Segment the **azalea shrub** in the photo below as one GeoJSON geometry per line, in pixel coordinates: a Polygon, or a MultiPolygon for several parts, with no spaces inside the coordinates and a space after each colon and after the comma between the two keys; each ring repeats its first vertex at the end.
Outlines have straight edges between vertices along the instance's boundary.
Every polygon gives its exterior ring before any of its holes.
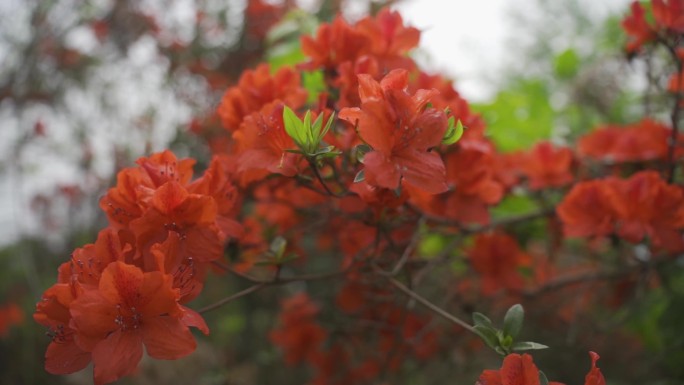
{"type": "Polygon", "coordinates": [[[199,338],[217,326],[204,318],[229,309],[230,304],[269,291],[280,301],[270,308],[272,321],[260,338],[277,348],[282,365],[300,369],[293,382],[316,384],[430,383],[434,362],[453,381],[467,363],[491,363],[494,356],[499,364],[476,368],[478,375],[455,381],[485,385],[573,383],[607,384],[598,366],[599,354],[608,362],[619,362],[643,343],[636,326],[586,332],[582,328],[607,312],[628,314],[626,308],[637,294],[681,289],[669,273],[679,270],[684,249],[684,197],[679,128],[684,89],[684,1],[653,0],[651,4],[634,3],[622,22],[629,57],[656,57],[669,72],[659,94],[669,114],[644,117],[628,124],[605,122],[573,141],[541,141],[524,150],[504,152],[489,135],[486,122],[454,88],[450,79],[424,72],[409,54],[419,43],[420,31],[406,24],[399,13],[386,7],[353,23],[339,15],[298,39],[301,56],[290,63],[263,63],[242,72],[236,82],[225,89],[216,110],[193,121],[192,131],[207,144],[212,156],[204,168],[195,167],[197,160],[166,150],[148,154],[117,173],[116,182],[98,202],[108,221],[93,243],[77,248],[58,269],[57,282],[45,290],[33,316],[51,338],[45,354],[45,370],[58,375],[80,372],[92,363],[94,384],[108,384],[135,373],[144,354],[154,359],[180,360],[194,352],[199,338]],[[555,334],[578,339],[584,355],[565,356],[565,370],[546,369],[533,358],[563,353],[563,347],[545,341],[555,334]],[[217,282],[239,282],[231,292],[218,292],[210,287],[217,282]],[[505,211],[516,200],[528,203],[522,212],[505,211]]]}

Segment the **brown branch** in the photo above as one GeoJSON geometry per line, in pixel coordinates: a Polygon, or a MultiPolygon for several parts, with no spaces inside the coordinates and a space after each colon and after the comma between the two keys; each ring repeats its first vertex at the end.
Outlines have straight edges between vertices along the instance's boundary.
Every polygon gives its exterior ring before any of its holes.
{"type": "Polygon", "coordinates": [[[267,286],[267,283],[261,283],[252,286],[239,292],[232,295],[224,298],[218,301],[199,310],[198,309],[198,313],[204,313],[218,308],[237,299],[257,291],[267,286]]]}
{"type": "Polygon", "coordinates": [[[470,332],[477,334],[474,328],[469,324],[444,310],[418,294],[409,288],[399,281],[394,278],[390,277],[386,277],[393,285],[405,294],[411,298],[415,300],[422,305],[446,319],[462,327],[470,332]]]}
{"type": "Polygon", "coordinates": [[[674,179],[677,164],[676,159],[676,150],[678,143],[678,139],[680,107],[682,100],[683,91],[679,89],[684,81],[682,78],[684,75],[684,62],[678,58],[676,52],[673,52],[673,56],[677,66],[677,74],[676,74],[678,82],[675,92],[674,103],[670,118],[671,118],[672,129],[668,151],[668,164],[669,166],[667,179],[668,183],[672,183],[674,179]]]}

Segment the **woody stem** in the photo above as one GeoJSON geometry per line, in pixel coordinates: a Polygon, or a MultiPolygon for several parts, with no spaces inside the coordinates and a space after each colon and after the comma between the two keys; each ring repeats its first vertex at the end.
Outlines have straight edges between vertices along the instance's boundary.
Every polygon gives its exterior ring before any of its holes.
{"type": "Polygon", "coordinates": [[[203,308],[197,311],[201,314],[218,308],[226,304],[251,293],[259,290],[263,288],[268,285],[265,283],[259,283],[241,291],[216,302],[203,308]]]}
{"type": "Polygon", "coordinates": [[[328,195],[336,197],[341,197],[340,195],[332,191],[324,180],[319,171],[314,158],[307,158],[310,166],[316,178],[322,186],[328,195]]]}
{"type": "Polygon", "coordinates": [[[477,333],[472,326],[459,318],[449,313],[431,302],[418,294],[396,279],[391,277],[386,277],[391,283],[402,292],[422,305],[446,319],[477,335],[477,333]]]}
{"type": "Polygon", "coordinates": [[[668,149],[668,164],[667,179],[668,183],[672,183],[674,179],[677,164],[676,159],[676,150],[678,143],[679,118],[681,109],[680,106],[683,100],[682,98],[684,91],[681,89],[684,82],[684,62],[678,56],[675,48],[666,43],[664,43],[668,49],[676,65],[677,71],[675,75],[678,83],[675,87],[674,104],[670,115],[672,128],[669,146],[668,149]]]}

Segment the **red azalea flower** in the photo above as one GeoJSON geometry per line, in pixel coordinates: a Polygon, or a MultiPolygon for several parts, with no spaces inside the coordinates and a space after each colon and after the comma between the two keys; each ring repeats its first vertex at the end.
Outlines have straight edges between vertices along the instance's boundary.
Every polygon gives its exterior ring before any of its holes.
{"type": "Polygon", "coordinates": [[[611,193],[610,186],[613,180],[594,180],[579,183],[574,186],[558,206],[556,210],[564,226],[564,232],[567,237],[574,237],[604,236],[613,232],[616,214],[611,202],[611,193]]]}
{"type": "MultiPolygon", "coordinates": [[[[72,319],[70,324],[75,331],[75,340],[79,348],[92,353],[95,384],[109,383],[134,372],[142,356],[143,343],[149,356],[162,359],[177,359],[187,355],[194,351],[196,344],[194,338],[188,328],[188,323],[193,324],[199,320],[194,316],[186,316],[186,310],[177,304],[178,293],[171,285],[171,277],[159,272],[144,273],[136,267],[120,262],[113,262],[104,271],[97,289],[86,290],[71,303],[70,312],[72,319]]],[[[206,333],[206,326],[201,322],[201,329],[206,333]]]]}
{"type": "Polygon", "coordinates": [[[631,14],[626,16],[622,21],[621,24],[628,36],[628,43],[626,49],[628,53],[636,53],[646,43],[650,42],[656,38],[656,33],[650,26],[646,20],[645,15],[645,10],[638,1],[634,1],[631,5],[631,14]]]}
{"type": "Polygon", "coordinates": [[[540,385],[539,374],[539,370],[534,363],[532,357],[528,354],[510,354],[504,358],[502,368],[498,370],[485,370],[480,376],[476,385],[540,385]]]}
{"type": "Polygon", "coordinates": [[[490,294],[502,288],[516,290],[522,288],[524,282],[518,270],[519,268],[529,266],[531,262],[531,257],[521,250],[516,240],[512,237],[503,233],[493,232],[495,233],[488,233],[478,234],[475,238],[473,246],[468,252],[469,260],[473,268],[482,278],[482,290],[484,294],[490,294]]]}
{"type": "Polygon", "coordinates": [[[280,68],[275,74],[271,75],[269,66],[263,63],[254,70],[244,72],[240,78],[237,86],[229,88],[224,95],[218,107],[217,112],[221,119],[224,128],[230,131],[234,131],[238,129],[244,118],[253,113],[261,110],[264,106],[277,100],[281,100],[295,110],[306,102],[307,92],[301,87],[299,73],[287,67],[280,68]]]}
{"type": "Polygon", "coordinates": [[[467,129],[462,140],[468,139],[477,140],[484,140],[483,132],[485,124],[480,115],[472,112],[468,103],[455,89],[451,81],[439,75],[430,75],[421,71],[409,87],[412,91],[420,89],[436,89],[440,93],[431,99],[431,103],[435,108],[440,109],[448,108],[451,114],[456,120],[460,120],[467,129]]]}
{"type": "Polygon", "coordinates": [[[307,360],[313,360],[320,350],[322,342],[326,339],[327,333],[321,326],[316,323],[315,318],[319,311],[318,306],[312,302],[308,295],[302,292],[284,301],[281,306],[281,314],[278,316],[280,325],[278,329],[274,330],[270,333],[270,340],[284,350],[285,360],[288,364],[295,364],[307,360]]]}
{"type": "Polygon", "coordinates": [[[430,100],[437,92],[436,90],[419,90],[413,96],[407,93],[408,73],[404,70],[393,70],[379,83],[367,75],[359,75],[359,93],[362,103],[361,108],[345,108],[340,113],[340,118],[358,126],[358,132],[363,141],[370,145],[374,150],[364,155],[365,177],[369,184],[390,189],[398,188],[402,177],[406,183],[433,193],[439,193],[447,190],[445,170],[444,164],[439,154],[429,150],[440,144],[447,127],[446,117],[443,112],[427,106],[430,100]]]}
{"type": "Polygon", "coordinates": [[[410,189],[411,201],[423,210],[431,214],[457,220],[466,223],[474,223],[485,224],[489,222],[490,217],[488,208],[500,201],[503,196],[504,189],[501,183],[495,178],[494,149],[488,142],[480,140],[462,140],[455,146],[455,150],[450,152],[445,155],[447,181],[450,191],[439,195],[435,195],[416,189],[410,189]]]}
{"type": "Polygon", "coordinates": [[[240,153],[238,171],[242,172],[249,171],[253,172],[262,170],[287,176],[295,176],[299,171],[299,164],[302,158],[299,154],[291,153],[285,150],[297,149],[297,145],[285,130],[283,119],[283,111],[284,105],[278,102],[264,106],[262,110],[246,117],[239,129],[232,134],[238,145],[240,153]]]}
{"type": "Polygon", "coordinates": [[[587,135],[580,138],[578,145],[578,153],[582,156],[613,162],[623,162],[646,161],[666,158],[668,151],[668,142],[671,130],[668,126],[647,118],[637,123],[625,126],[617,126],[611,125],[600,127],[587,135]]]}
{"type": "MultiPolygon", "coordinates": [[[[680,93],[684,92],[684,67],[681,71],[672,75],[668,83],[668,91],[675,93],[680,93]]],[[[677,56],[681,62],[684,62],[684,48],[678,48],[676,52],[677,56]]]]}
{"type": "Polygon", "coordinates": [[[653,16],[656,22],[656,25],[669,29],[677,33],[684,33],[684,0],[652,0],[653,16]]]}
{"type": "Polygon", "coordinates": [[[139,167],[125,168],[117,174],[117,184],[114,188],[110,188],[107,193],[100,201],[100,206],[108,216],[110,224],[116,228],[127,228],[131,221],[141,216],[148,206],[149,200],[155,189],[170,181],[174,181],[185,185],[191,180],[193,173],[192,168],[195,163],[194,159],[187,158],[179,160],[171,151],[167,150],[147,157],[141,157],[136,162],[139,167]]]}
{"type": "Polygon", "coordinates": [[[183,186],[176,182],[168,182],[155,191],[151,199],[151,207],[139,218],[131,222],[131,230],[136,238],[138,254],[144,257],[143,265],[148,272],[155,264],[150,258],[149,250],[152,245],[163,242],[171,232],[177,233],[185,249],[185,255],[194,258],[197,263],[207,263],[220,258],[223,254],[223,235],[216,226],[217,208],[215,201],[212,197],[196,194],[190,194],[183,186]]]}
{"type": "Polygon", "coordinates": [[[605,379],[600,370],[596,365],[597,362],[600,357],[596,352],[590,351],[589,354],[591,358],[592,362],[592,366],[589,372],[585,378],[585,385],[606,385],[605,379]]]}
{"type": "Polygon", "coordinates": [[[681,188],[675,185],[668,185],[656,171],[644,171],[634,175],[629,179],[620,181],[612,185],[613,192],[611,199],[617,218],[617,234],[628,241],[636,243],[641,241],[646,237],[652,240],[654,246],[663,248],[670,251],[680,251],[684,246],[680,230],[684,225],[684,194],[681,188]]]}
{"type": "Polygon", "coordinates": [[[91,362],[91,353],[76,345],[74,338],[74,331],[71,326],[72,316],[68,310],[80,291],[77,286],[66,283],[57,283],[44,292],[41,299],[37,304],[33,317],[36,322],[48,328],[48,335],[52,340],[47,349],[45,356],[45,370],[52,374],[68,374],[76,372],[86,367],[91,362]]]}
{"type": "MultiPolygon", "coordinates": [[[[500,370],[485,370],[480,376],[476,385],[540,385],[539,370],[534,363],[532,357],[528,354],[519,355],[514,353],[506,356],[500,370]]],[[[557,382],[549,382],[550,385],[564,385],[557,382]]]]}
{"type": "Polygon", "coordinates": [[[549,187],[561,187],[573,181],[573,176],[571,172],[573,161],[573,155],[571,150],[565,147],[556,147],[548,141],[544,141],[537,144],[528,152],[522,155],[519,166],[524,175],[526,175],[529,181],[529,189],[536,190],[549,187]]]}
{"type": "Polygon", "coordinates": [[[412,60],[405,55],[419,44],[420,36],[420,31],[413,27],[408,27],[404,25],[401,15],[397,12],[385,7],[374,17],[368,16],[358,22],[355,26],[356,30],[367,36],[370,46],[370,54],[378,59],[384,72],[391,69],[403,68],[412,70],[415,66],[412,60]]]}
{"type": "Polygon", "coordinates": [[[353,62],[362,55],[368,53],[370,48],[370,42],[366,36],[356,29],[352,27],[344,20],[342,16],[338,15],[330,24],[326,23],[322,24],[316,32],[315,37],[306,36],[302,36],[301,41],[302,52],[311,59],[303,67],[309,69],[323,68],[329,71],[334,69],[340,64],[347,62],[353,62]]]}
{"type": "Polygon", "coordinates": [[[118,231],[112,228],[105,228],[99,232],[96,242],[76,249],[72,254],[70,262],[66,262],[60,266],[59,271],[58,282],[67,283],[79,283],[77,284],[93,287],[97,287],[103,270],[112,262],[117,261],[125,261],[126,257],[125,254],[131,250],[131,245],[125,245],[119,237],[118,231]]]}
{"type": "Polygon", "coordinates": [[[8,303],[0,307],[0,338],[8,335],[11,326],[21,324],[24,318],[23,313],[21,309],[17,304],[13,303],[8,303]]]}

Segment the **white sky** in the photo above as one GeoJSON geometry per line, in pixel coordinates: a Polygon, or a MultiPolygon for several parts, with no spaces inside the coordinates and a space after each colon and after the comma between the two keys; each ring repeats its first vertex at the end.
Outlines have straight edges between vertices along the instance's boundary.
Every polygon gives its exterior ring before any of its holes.
{"type": "MultiPolygon", "coordinates": [[[[495,73],[505,61],[509,34],[514,33],[512,23],[508,15],[513,7],[534,10],[535,0],[409,0],[400,3],[393,8],[399,10],[406,22],[422,31],[420,49],[425,51],[426,60],[421,60],[419,52],[419,61],[424,68],[431,72],[439,72],[455,80],[457,89],[468,101],[484,101],[492,97],[495,91],[484,79],[490,78],[487,74],[495,73]]],[[[592,14],[600,21],[606,14],[617,12],[627,12],[630,0],[579,0],[583,5],[592,9],[592,14]]]]}
{"type": "Polygon", "coordinates": [[[493,70],[503,54],[503,46],[506,35],[506,11],[510,0],[415,0],[401,3],[396,7],[408,24],[422,30],[420,46],[427,56],[426,60],[420,60],[422,65],[431,72],[438,72],[456,79],[457,88],[467,99],[480,100],[487,98],[491,93],[482,80],[482,71],[493,70]]]}

